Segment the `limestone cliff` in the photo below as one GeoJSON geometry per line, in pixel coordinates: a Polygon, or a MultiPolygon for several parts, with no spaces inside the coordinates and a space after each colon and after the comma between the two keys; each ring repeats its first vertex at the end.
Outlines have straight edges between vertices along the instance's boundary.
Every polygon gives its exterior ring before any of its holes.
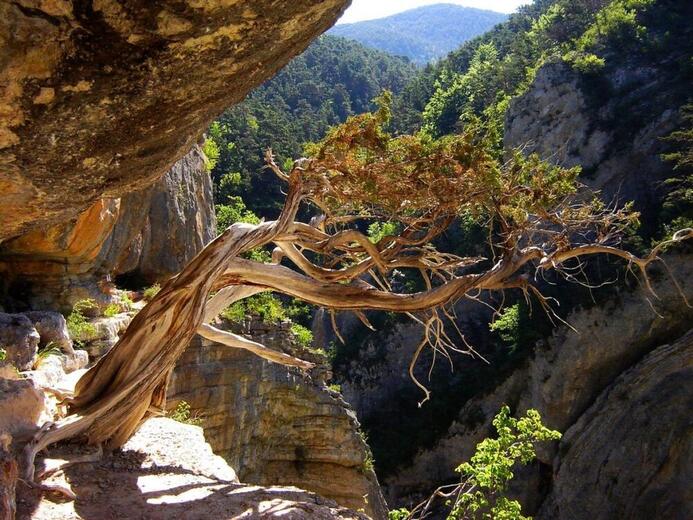
{"type": "Polygon", "coordinates": [[[176,273],[216,235],[211,182],[201,150],[195,147],[179,161],[152,187],[115,199],[102,199],[73,221],[34,231],[0,245],[0,271],[3,275],[1,284],[6,304],[39,308],[60,308],[68,312],[74,301],[87,297],[100,301],[108,301],[110,284],[105,281],[126,274],[142,285],[164,280],[176,273]]]}
{"type": "MultiPolygon", "coordinates": [[[[626,509],[599,509],[603,497],[610,497],[611,489],[618,490],[620,505],[639,500],[643,482],[653,482],[646,515],[631,518],[670,517],[666,514],[682,496],[677,483],[685,481],[691,466],[684,461],[668,463],[666,472],[659,474],[657,469],[670,457],[676,458],[689,441],[690,419],[682,410],[690,400],[690,385],[682,384],[691,356],[666,360],[667,347],[647,361],[647,355],[669,339],[674,341],[689,329],[693,315],[664,269],[656,273],[655,290],[659,298],[655,299],[643,287],[600,306],[572,313],[567,320],[579,333],[560,328],[546,344],[536,346],[532,358],[502,381],[493,391],[465,402],[456,420],[434,447],[420,451],[414,461],[384,481],[388,500],[395,504],[417,499],[427,494],[434,485],[454,479],[453,468],[470,457],[477,443],[493,432],[490,421],[503,404],[510,404],[518,413],[530,408],[537,408],[548,426],[568,433],[557,448],[545,447],[540,450],[538,463],[518,477],[514,491],[520,497],[528,513],[535,514],[551,486],[556,494],[549,502],[562,502],[561,494],[579,497],[580,507],[548,506],[538,518],[551,519],[614,518],[607,513],[626,509]],[[588,477],[580,464],[591,465],[590,471],[597,475],[605,466],[594,463],[593,455],[606,462],[613,459],[622,475],[615,484],[604,475],[588,477]],[[644,427],[641,420],[656,408],[658,415],[649,427],[644,427]],[[608,411],[621,406],[610,423],[608,411]],[[667,373],[671,374],[672,382],[660,386],[667,373]],[[576,438],[585,441],[584,451],[578,448],[576,438]],[[665,427],[668,433],[664,436],[655,422],[665,427]]],[[[666,259],[689,300],[693,297],[693,268],[689,254],[666,259]]],[[[690,342],[690,337],[675,349],[683,351],[690,342]]]]}
{"type": "Polygon", "coordinates": [[[554,486],[537,516],[539,520],[580,520],[585,519],[606,520],[618,517],[639,520],[658,518],[681,520],[693,517],[693,498],[690,484],[693,479],[693,422],[689,414],[693,406],[693,331],[671,344],[660,346],[614,381],[565,433],[560,445],[560,454],[555,463],[554,486]]]}
{"type": "Polygon", "coordinates": [[[305,0],[278,3],[270,0],[166,0],[152,3],[139,0],[52,0],[23,0],[0,3],[0,144],[0,241],[19,235],[34,227],[72,219],[102,198],[115,198],[152,184],[191,148],[214,116],[237,101],[307,47],[312,38],[329,28],[347,6],[348,0],[305,0]]]}
{"type": "MultiPolygon", "coordinates": [[[[317,493],[355,510],[362,510],[375,519],[386,518],[387,512],[372,466],[368,448],[358,431],[359,425],[354,413],[339,395],[284,367],[264,361],[251,354],[197,338],[184,354],[174,372],[169,390],[170,408],[182,399],[189,403],[194,413],[200,413],[206,437],[216,453],[222,455],[237,471],[241,481],[267,485],[294,485],[317,493]]],[[[254,339],[271,347],[280,342],[286,347],[292,340],[287,330],[272,326],[250,331],[254,339]]]]}
{"type": "Polygon", "coordinates": [[[679,109],[686,99],[680,92],[681,82],[672,81],[673,73],[660,63],[649,63],[642,57],[639,63],[625,61],[596,76],[584,76],[562,61],[549,63],[540,68],[532,84],[523,95],[513,98],[506,115],[504,140],[506,148],[519,147],[565,166],[580,166],[584,169],[580,180],[591,188],[602,191],[604,201],[617,200],[620,204],[635,200],[636,209],[644,213],[645,228],[656,225],[656,213],[665,190],[662,181],[671,175],[673,165],[662,160],[661,154],[667,150],[668,143],[661,139],[676,128],[680,121],[679,109]]]}

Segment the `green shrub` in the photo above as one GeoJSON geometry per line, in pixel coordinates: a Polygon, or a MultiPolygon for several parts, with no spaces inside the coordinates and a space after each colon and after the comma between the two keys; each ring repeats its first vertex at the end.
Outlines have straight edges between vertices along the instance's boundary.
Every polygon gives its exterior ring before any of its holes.
{"type": "Polygon", "coordinates": [[[489,324],[490,331],[498,332],[502,340],[516,346],[519,340],[520,328],[520,308],[519,304],[515,304],[515,305],[507,307],[501,311],[500,315],[496,320],[489,324]]]}
{"type": "Polygon", "coordinates": [[[291,331],[295,337],[301,347],[308,348],[312,345],[313,341],[313,335],[311,330],[297,323],[293,323],[291,326],[291,331]]]}
{"type": "Polygon", "coordinates": [[[470,461],[460,465],[456,470],[461,476],[461,483],[457,490],[457,497],[454,501],[448,520],[471,519],[495,519],[524,520],[528,518],[522,516],[520,503],[504,496],[509,481],[514,477],[513,468],[517,462],[526,465],[536,458],[535,443],[561,439],[561,435],[558,431],[550,430],[542,424],[540,414],[535,410],[528,410],[525,416],[520,419],[511,418],[509,406],[503,406],[492,422],[498,433],[497,438],[487,438],[477,445],[476,450],[470,461]]]}
{"type": "Polygon", "coordinates": [[[221,313],[221,317],[233,323],[241,323],[246,315],[246,311],[245,307],[242,302],[237,302],[224,309],[221,313]]]}
{"type": "Polygon", "coordinates": [[[243,200],[240,196],[228,196],[226,204],[215,204],[215,210],[219,234],[233,224],[239,222],[253,224],[259,224],[260,218],[247,208],[243,200]]]}
{"type": "Polygon", "coordinates": [[[161,288],[160,284],[156,283],[155,284],[147,288],[143,291],[143,297],[146,301],[150,301],[160,292],[161,288]]]}
{"type": "Polygon", "coordinates": [[[330,390],[337,393],[341,393],[341,386],[338,384],[331,384],[326,387],[330,390]]]}
{"type": "Polygon", "coordinates": [[[123,311],[128,311],[133,310],[134,306],[134,303],[132,299],[126,293],[122,292],[119,298],[120,302],[120,306],[123,311]]]}
{"type": "Polygon", "coordinates": [[[371,242],[376,244],[386,236],[391,235],[396,235],[398,231],[398,227],[397,223],[393,222],[374,222],[370,224],[367,231],[369,239],[371,242]]]}
{"type": "Polygon", "coordinates": [[[178,422],[197,426],[201,424],[203,420],[199,416],[195,414],[191,414],[190,404],[185,401],[180,401],[177,405],[175,409],[167,414],[168,417],[178,422]]]}
{"type": "Polygon", "coordinates": [[[7,356],[7,352],[5,348],[0,348],[0,362],[2,362],[6,360],[7,356]]]}
{"type": "Polygon", "coordinates": [[[81,345],[96,334],[96,327],[88,321],[86,317],[83,313],[98,307],[94,301],[89,299],[79,301],[74,304],[72,312],[66,317],[67,326],[69,334],[72,340],[81,345]]]}
{"type": "Polygon", "coordinates": [[[602,70],[605,66],[605,59],[597,56],[597,55],[590,53],[580,53],[574,52],[572,53],[568,53],[564,59],[571,64],[574,69],[584,74],[595,74],[602,70]]]}
{"type": "Polygon", "coordinates": [[[388,520],[406,520],[410,517],[411,512],[405,508],[401,508],[396,510],[392,510],[388,512],[388,520]]]}
{"type": "Polygon", "coordinates": [[[107,317],[113,317],[120,313],[121,312],[121,308],[119,304],[115,303],[110,303],[105,309],[103,314],[107,317]]]}
{"type": "Polygon", "coordinates": [[[60,348],[53,342],[49,342],[46,346],[38,350],[36,358],[34,362],[33,367],[35,369],[39,368],[42,363],[46,359],[51,356],[58,356],[62,354],[60,348]]]}
{"type": "Polygon", "coordinates": [[[220,151],[218,146],[214,139],[210,138],[206,138],[204,142],[202,148],[204,154],[205,166],[206,170],[209,171],[213,170],[217,163],[219,159],[220,155],[220,151]]]}

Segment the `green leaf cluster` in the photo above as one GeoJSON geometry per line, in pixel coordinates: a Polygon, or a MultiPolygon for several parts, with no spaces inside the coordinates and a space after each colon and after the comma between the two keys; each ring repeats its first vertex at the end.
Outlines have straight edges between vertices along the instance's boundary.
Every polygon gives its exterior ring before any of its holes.
{"type": "Polygon", "coordinates": [[[535,410],[529,409],[524,417],[517,419],[511,417],[509,406],[503,406],[493,421],[497,434],[497,438],[487,438],[477,445],[476,451],[471,460],[460,465],[456,470],[461,476],[463,484],[463,491],[456,499],[449,516],[449,520],[471,519],[506,520],[528,520],[521,513],[521,506],[517,501],[508,499],[504,494],[510,481],[514,476],[513,469],[516,463],[527,464],[534,460],[536,456],[535,445],[539,442],[558,440],[561,436],[560,432],[548,428],[542,424],[540,414],[535,410]]]}
{"type": "Polygon", "coordinates": [[[84,299],[76,302],[73,306],[73,310],[66,318],[68,332],[72,340],[81,345],[86,341],[93,337],[96,333],[96,327],[90,323],[84,313],[87,312],[89,313],[98,312],[98,304],[92,299],[84,299]]]}

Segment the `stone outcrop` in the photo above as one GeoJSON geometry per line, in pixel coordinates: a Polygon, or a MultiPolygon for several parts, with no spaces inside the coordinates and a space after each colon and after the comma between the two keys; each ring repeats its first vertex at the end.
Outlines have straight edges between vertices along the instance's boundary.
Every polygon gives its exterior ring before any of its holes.
{"type": "MultiPolygon", "coordinates": [[[[104,198],[114,199],[152,184],[191,148],[214,116],[237,101],[307,47],[313,38],[330,27],[348,5],[348,0],[308,0],[280,3],[269,0],[166,0],[154,3],[134,0],[101,0],[90,2],[21,0],[0,3],[0,116],[0,241],[23,234],[33,227],[67,221],[104,198]]],[[[106,206],[94,211],[109,211],[106,206]]]]}
{"type": "MultiPolygon", "coordinates": [[[[196,338],[179,361],[171,380],[169,391],[170,407],[183,400],[189,403],[194,414],[200,414],[205,434],[215,453],[223,456],[237,471],[241,481],[267,485],[294,485],[334,500],[344,506],[363,511],[374,519],[386,518],[387,512],[370,460],[369,450],[358,430],[359,426],[354,413],[339,395],[284,367],[264,361],[249,353],[196,338]]],[[[253,339],[269,346],[279,343],[285,346],[292,341],[290,332],[276,326],[263,331],[253,330],[253,339]]]]}
{"type": "Polygon", "coordinates": [[[60,313],[48,311],[30,311],[23,314],[31,321],[39,335],[39,347],[44,348],[52,344],[69,355],[74,355],[73,343],[69,335],[65,318],[60,313]]]}
{"type": "Polygon", "coordinates": [[[145,283],[163,282],[180,271],[198,252],[216,236],[216,229],[211,178],[207,170],[204,155],[196,145],[191,151],[174,165],[161,180],[152,187],[144,191],[127,195],[121,199],[120,217],[103,249],[98,270],[102,272],[111,272],[117,275],[130,275],[145,283]]]}
{"type": "Polygon", "coordinates": [[[36,430],[38,422],[44,411],[44,394],[29,380],[0,378],[0,435],[7,434],[13,440],[25,440],[36,430]]]}
{"type": "Polygon", "coordinates": [[[656,212],[660,207],[664,190],[661,182],[672,174],[672,164],[661,159],[661,154],[669,150],[670,144],[661,138],[672,132],[680,122],[679,109],[686,99],[674,90],[680,86],[667,80],[668,72],[661,63],[625,63],[614,69],[608,69],[596,78],[585,78],[563,61],[547,63],[539,69],[533,82],[525,94],[512,99],[506,116],[504,141],[506,148],[522,147],[526,152],[536,152],[543,157],[565,166],[580,166],[584,169],[580,181],[592,188],[601,191],[603,200],[634,201],[636,209],[645,214],[644,225],[656,225],[656,212]]]}
{"type": "Polygon", "coordinates": [[[693,421],[689,415],[693,405],[693,330],[673,344],[660,346],[614,381],[566,432],[561,441],[553,488],[537,516],[538,520],[606,520],[617,518],[644,520],[655,518],[682,520],[693,517],[693,498],[690,484],[693,479],[693,421]]]}
{"type": "Polygon", "coordinates": [[[121,274],[130,278],[132,283],[142,285],[165,280],[180,271],[215,235],[216,228],[211,181],[201,149],[195,147],[179,161],[152,187],[127,195],[120,199],[102,199],[73,221],[34,231],[0,245],[0,271],[3,275],[0,289],[4,291],[8,302],[20,308],[27,305],[33,308],[58,308],[68,313],[76,301],[89,297],[104,306],[114,298],[112,279],[121,274]]]}
{"type": "MultiPolygon", "coordinates": [[[[640,485],[655,465],[669,452],[673,458],[689,442],[690,422],[689,414],[677,412],[690,400],[690,385],[676,384],[689,370],[690,358],[671,373],[671,384],[657,384],[661,377],[651,368],[661,362],[663,378],[674,366],[663,359],[667,350],[646,362],[647,356],[668,339],[675,340],[687,332],[693,319],[693,309],[687,306],[662,266],[653,270],[656,299],[643,287],[632,293],[622,292],[619,298],[597,307],[573,312],[566,319],[579,333],[560,328],[545,344],[536,345],[532,359],[515,370],[492,391],[467,401],[446,433],[432,448],[421,450],[410,464],[385,479],[384,487],[388,501],[396,505],[423,498],[438,484],[457,478],[453,469],[473,454],[476,444],[493,432],[491,420],[503,404],[510,404],[518,414],[530,408],[538,409],[547,426],[567,433],[559,446],[540,446],[537,464],[520,473],[513,491],[521,498],[526,513],[535,514],[544,501],[548,489],[580,489],[580,500],[597,504],[611,499],[612,482],[587,478],[583,487],[579,464],[563,466],[567,454],[593,466],[590,471],[598,474],[604,467],[588,461],[594,454],[586,444],[583,452],[575,451],[574,440],[583,438],[600,445],[599,454],[604,462],[613,458],[617,467],[623,470],[617,489],[621,503],[639,501],[640,485]],[[600,414],[598,422],[590,406],[609,395],[609,404],[593,405],[602,410],[621,405],[623,413],[613,414],[613,424],[607,412],[600,414]],[[623,378],[641,386],[629,392],[613,390],[629,387],[620,382],[623,378]],[[664,435],[654,423],[659,409],[663,412],[661,420],[668,433],[664,435]],[[653,423],[646,428],[641,421],[648,409],[653,423]],[[626,447],[634,460],[621,466],[626,447]],[[642,462],[642,474],[633,468],[642,462]],[[644,460],[651,452],[653,459],[644,460]],[[620,433],[614,435],[616,425],[620,433]]],[[[663,514],[643,517],[668,517],[664,512],[682,496],[676,483],[686,479],[691,466],[683,462],[666,465],[669,476],[660,476],[658,482],[672,482],[669,493],[654,483],[648,511],[659,511],[663,514]]],[[[667,257],[667,261],[689,301],[693,298],[693,265],[688,254],[667,257]]],[[[573,514],[577,509],[569,509],[565,517],[546,513],[545,519],[610,518],[608,514],[573,514]]],[[[690,337],[683,344],[690,345],[690,337]]]]}
{"type": "Polygon", "coordinates": [[[5,361],[9,363],[20,370],[26,370],[31,368],[34,359],[37,353],[40,337],[33,324],[29,318],[22,314],[12,314],[0,313],[0,346],[5,352],[5,361]]]}
{"type": "MultiPolygon", "coordinates": [[[[297,488],[285,487],[263,487],[238,483],[232,470],[220,457],[213,455],[199,428],[162,418],[148,420],[120,451],[103,457],[97,462],[85,462],[68,467],[46,480],[48,484],[69,485],[78,498],[74,501],[53,501],[25,487],[19,486],[17,520],[68,520],[113,518],[159,520],[179,519],[184,520],[212,519],[219,520],[244,519],[349,520],[366,520],[365,516],[339,506],[334,502],[297,488]]],[[[76,446],[53,449],[49,457],[71,460],[84,455],[76,446]]],[[[51,467],[51,460],[44,460],[45,467],[51,467]]]]}

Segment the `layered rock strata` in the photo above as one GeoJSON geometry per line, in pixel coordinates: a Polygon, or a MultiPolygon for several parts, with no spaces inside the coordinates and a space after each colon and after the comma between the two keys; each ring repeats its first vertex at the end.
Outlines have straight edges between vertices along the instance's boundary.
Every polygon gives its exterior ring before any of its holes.
{"type": "Polygon", "coordinates": [[[132,283],[140,286],[163,281],[180,271],[215,235],[216,228],[211,181],[199,146],[195,146],[152,187],[115,199],[101,199],[73,221],[34,231],[0,245],[0,290],[4,290],[6,303],[19,308],[26,306],[39,309],[56,308],[69,312],[76,301],[89,297],[104,306],[115,298],[113,281],[119,274],[128,277],[132,283]]]}
{"type": "MultiPolygon", "coordinates": [[[[237,471],[241,481],[267,485],[295,485],[334,500],[344,506],[363,511],[374,519],[386,518],[387,512],[373,469],[368,448],[359,432],[359,425],[352,410],[337,394],[293,371],[265,361],[242,351],[196,338],[181,358],[172,377],[169,392],[169,406],[174,407],[182,399],[190,404],[193,413],[201,417],[206,436],[215,453],[222,455],[237,471]]],[[[268,345],[282,344],[284,349],[293,341],[290,332],[277,327],[264,328],[258,323],[256,329],[251,331],[253,339],[268,345]]]]}

